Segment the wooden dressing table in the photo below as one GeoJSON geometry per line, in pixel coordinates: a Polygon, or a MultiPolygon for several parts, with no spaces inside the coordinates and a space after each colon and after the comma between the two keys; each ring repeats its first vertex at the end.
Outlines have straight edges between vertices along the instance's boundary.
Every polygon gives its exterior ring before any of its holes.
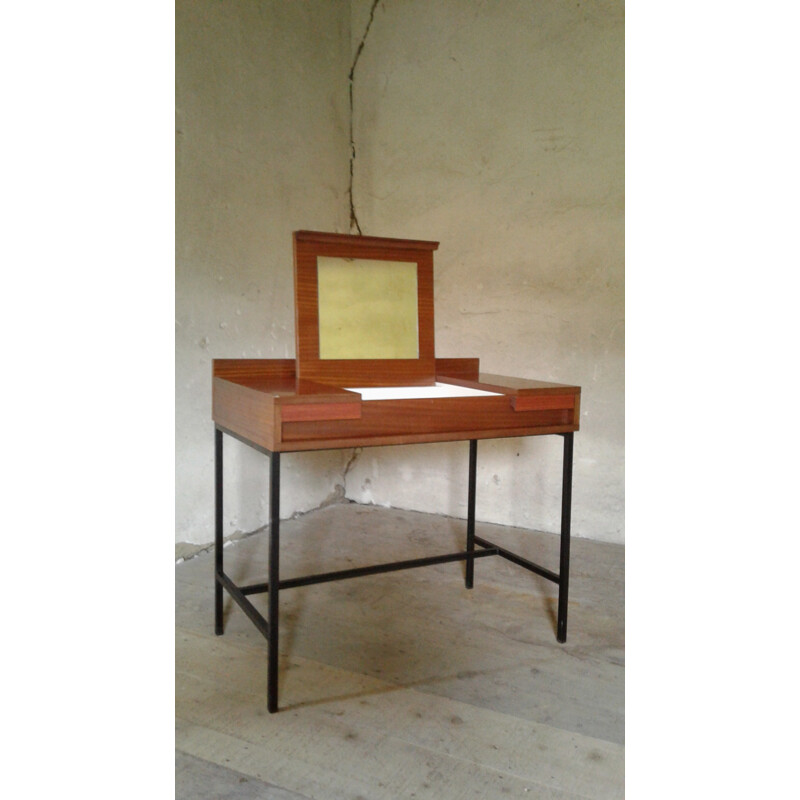
{"type": "Polygon", "coordinates": [[[297,359],[216,359],[213,363],[213,420],[215,424],[215,633],[223,634],[223,589],[227,591],[268,640],[268,711],[278,711],[278,653],[279,591],[294,587],[459,560],[466,561],[466,588],[473,588],[474,559],[497,554],[559,585],[557,641],[566,642],[573,438],[579,427],[580,387],[480,373],[478,358],[436,358],[434,351],[433,254],[439,243],[301,231],[293,233],[297,359]],[[279,534],[280,454],[285,452],[463,440],[469,442],[468,501],[465,550],[454,553],[299,577],[279,577],[279,534]],[[554,434],[563,436],[561,542],[558,574],[475,535],[475,494],[478,439],[554,434]],[[267,582],[237,586],[223,570],[223,433],[265,453],[270,459],[270,520],[267,582]],[[268,611],[266,619],[247,598],[254,593],[268,593],[268,611]]]}

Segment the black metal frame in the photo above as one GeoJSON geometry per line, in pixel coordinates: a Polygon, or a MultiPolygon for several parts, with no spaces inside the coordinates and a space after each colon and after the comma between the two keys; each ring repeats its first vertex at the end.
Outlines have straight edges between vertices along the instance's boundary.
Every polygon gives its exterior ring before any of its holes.
{"type": "Polygon", "coordinates": [[[229,593],[268,641],[267,690],[267,706],[270,713],[278,711],[278,653],[279,591],[283,589],[462,560],[466,561],[465,585],[468,590],[474,587],[474,559],[482,557],[498,555],[557,584],[559,588],[556,641],[566,642],[570,547],[573,433],[558,434],[564,437],[559,574],[553,572],[475,534],[475,506],[477,459],[477,439],[469,440],[468,503],[465,550],[453,553],[310,575],[281,580],[279,574],[280,540],[280,453],[269,451],[219,426],[215,426],[215,633],[220,636],[224,633],[223,612],[223,588],[229,593]],[[268,581],[239,587],[223,570],[223,432],[267,455],[270,460],[270,508],[268,581]],[[246,597],[251,594],[268,593],[268,615],[266,619],[246,597]]]}

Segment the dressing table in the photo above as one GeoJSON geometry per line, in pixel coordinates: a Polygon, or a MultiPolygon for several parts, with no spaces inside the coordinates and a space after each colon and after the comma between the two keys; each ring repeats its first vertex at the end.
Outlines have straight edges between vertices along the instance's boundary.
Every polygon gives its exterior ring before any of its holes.
{"type": "Polygon", "coordinates": [[[437,242],[300,231],[293,233],[296,336],[296,359],[214,359],[212,413],[215,430],[215,633],[223,634],[223,590],[228,592],[268,641],[267,676],[267,706],[270,713],[278,710],[278,659],[279,591],[295,587],[453,561],[465,561],[465,587],[473,588],[475,559],[498,555],[558,585],[557,641],[566,642],[569,570],[573,435],[579,429],[580,387],[483,373],[476,358],[437,358],[434,351],[433,257],[437,242]],[[291,578],[280,576],[280,463],[281,453],[448,441],[468,441],[468,500],[464,551],[291,578]],[[475,534],[475,489],[478,439],[560,434],[563,438],[560,561],[558,574],[475,534]],[[266,582],[238,586],[223,569],[223,436],[230,436],[265,454],[270,461],[268,573],[266,582]],[[260,592],[269,596],[266,618],[247,597],[260,592]]]}

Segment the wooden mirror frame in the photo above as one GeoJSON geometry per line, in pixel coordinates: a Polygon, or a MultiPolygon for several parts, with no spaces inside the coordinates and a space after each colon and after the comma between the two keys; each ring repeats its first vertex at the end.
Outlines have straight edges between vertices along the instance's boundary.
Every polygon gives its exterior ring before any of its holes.
{"type": "Polygon", "coordinates": [[[433,251],[438,248],[438,242],[359,236],[296,230],[293,236],[295,293],[295,322],[297,378],[345,387],[428,385],[435,383],[433,287],[433,251]],[[319,306],[317,260],[319,256],[417,263],[417,299],[418,355],[417,359],[321,359],[319,341],[319,306]]]}

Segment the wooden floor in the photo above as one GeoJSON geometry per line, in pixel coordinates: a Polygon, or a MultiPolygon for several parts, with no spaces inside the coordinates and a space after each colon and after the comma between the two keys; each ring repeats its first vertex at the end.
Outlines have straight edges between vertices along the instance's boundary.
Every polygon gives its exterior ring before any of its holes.
{"type": "MultiPolygon", "coordinates": [[[[281,591],[280,712],[266,712],[266,641],[226,593],[226,633],[218,638],[213,631],[213,553],[204,553],[176,566],[176,797],[188,799],[409,798],[618,798],[624,795],[624,547],[573,538],[567,644],[555,640],[556,586],[496,556],[475,561],[475,589],[464,589],[464,564],[460,562],[281,591]]],[[[462,550],[465,522],[438,516],[343,503],[281,524],[281,577],[285,577],[462,550]]],[[[477,533],[558,571],[558,536],[478,523],[477,533]]],[[[261,532],[225,547],[225,569],[237,583],[266,580],[267,536],[261,532]]],[[[266,616],[266,595],[250,596],[266,616]]]]}

